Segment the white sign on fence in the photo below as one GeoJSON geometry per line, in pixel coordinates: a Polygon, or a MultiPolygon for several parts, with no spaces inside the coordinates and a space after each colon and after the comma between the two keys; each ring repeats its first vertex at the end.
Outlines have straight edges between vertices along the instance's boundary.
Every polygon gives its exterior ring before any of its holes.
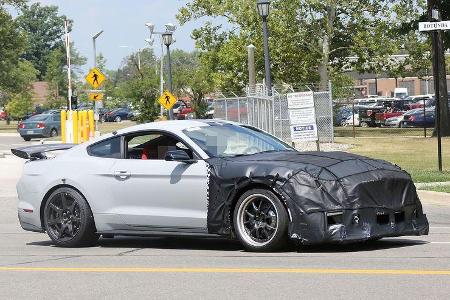
{"type": "Polygon", "coordinates": [[[450,30],[450,21],[442,21],[440,22],[420,22],[419,25],[419,31],[423,32],[424,31],[444,30],[450,30]]]}
{"type": "Polygon", "coordinates": [[[314,107],[308,107],[310,108],[297,109],[293,109],[293,110],[289,109],[289,115],[290,123],[291,125],[315,123],[315,111],[314,107]]]}
{"type": "Polygon", "coordinates": [[[315,122],[314,123],[302,125],[294,125],[290,127],[292,141],[317,141],[318,137],[317,130],[317,126],[315,122]]]}
{"type": "Polygon", "coordinates": [[[291,93],[287,94],[288,106],[289,109],[298,109],[305,108],[314,107],[314,95],[312,91],[311,92],[307,92],[291,93]]]}

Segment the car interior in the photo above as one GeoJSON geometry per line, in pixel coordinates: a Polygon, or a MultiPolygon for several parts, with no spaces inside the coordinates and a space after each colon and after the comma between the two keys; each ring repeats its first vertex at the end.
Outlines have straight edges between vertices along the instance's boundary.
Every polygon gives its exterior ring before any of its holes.
{"type": "Polygon", "coordinates": [[[126,138],[126,158],[129,159],[154,160],[164,160],[168,151],[177,150],[181,150],[186,152],[191,159],[195,158],[194,157],[193,151],[189,148],[181,141],[169,135],[165,135],[160,133],[149,133],[142,135],[134,135],[126,138]]]}

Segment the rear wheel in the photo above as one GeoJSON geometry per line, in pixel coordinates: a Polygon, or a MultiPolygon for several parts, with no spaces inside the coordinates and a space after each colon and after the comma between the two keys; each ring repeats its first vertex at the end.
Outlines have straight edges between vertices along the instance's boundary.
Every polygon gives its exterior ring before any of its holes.
{"type": "Polygon", "coordinates": [[[280,249],[286,245],[287,240],[288,216],[285,208],[276,195],[267,190],[261,189],[253,189],[243,194],[237,202],[233,217],[235,233],[241,242],[248,251],[272,251],[280,249]]]}
{"type": "Polygon", "coordinates": [[[29,141],[32,139],[30,137],[24,136],[23,137],[24,141],[29,141]]]}
{"type": "Polygon", "coordinates": [[[368,128],[369,126],[370,125],[366,122],[362,122],[361,121],[360,126],[364,128],[368,128]]]}
{"type": "Polygon", "coordinates": [[[80,193],[73,189],[64,187],[56,190],[51,194],[46,203],[44,210],[44,225],[48,235],[57,246],[66,247],[77,247],[94,245],[97,241],[99,237],[96,233],[95,225],[92,213],[87,202],[80,193]]]}
{"type": "Polygon", "coordinates": [[[50,137],[54,137],[58,136],[58,133],[56,129],[54,128],[53,128],[50,133],[50,137]]]}
{"type": "Polygon", "coordinates": [[[114,120],[116,121],[114,122],[121,122],[122,120],[120,116],[116,116],[114,120]]]}

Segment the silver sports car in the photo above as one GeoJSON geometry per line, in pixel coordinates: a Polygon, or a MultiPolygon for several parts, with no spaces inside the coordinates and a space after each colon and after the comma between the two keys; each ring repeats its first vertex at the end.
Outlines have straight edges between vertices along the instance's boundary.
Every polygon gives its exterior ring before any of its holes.
{"type": "Polygon", "coordinates": [[[82,145],[53,144],[11,149],[15,155],[27,159],[22,176],[17,186],[19,199],[18,214],[21,226],[27,230],[47,233],[56,245],[68,247],[94,245],[100,236],[107,237],[118,235],[186,234],[224,236],[240,240],[246,249],[252,251],[266,251],[280,248],[290,239],[303,244],[361,241],[391,236],[428,234],[428,223],[410,176],[399,168],[387,162],[341,152],[299,152],[271,135],[246,125],[216,120],[187,120],[149,123],[117,131],[82,145]]]}

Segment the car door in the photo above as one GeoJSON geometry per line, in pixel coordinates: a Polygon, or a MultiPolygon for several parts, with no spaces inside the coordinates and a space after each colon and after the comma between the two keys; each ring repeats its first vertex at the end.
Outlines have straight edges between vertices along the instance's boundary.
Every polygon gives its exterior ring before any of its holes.
{"type": "Polygon", "coordinates": [[[167,151],[173,149],[184,149],[192,155],[196,155],[182,141],[169,134],[157,131],[141,133],[137,135],[133,134],[124,137],[125,158],[116,161],[112,168],[115,177],[114,194],[116,198],[115,202],[121,204],[115,209],[122,217],[124,223],[136,229],[149,230],[201,232],[206,231],[207,202],[207,163],[201,159],[193,163],[170,161],[163,160],[167,151]],[[145,147],[151,147],[152,150],[144,155],[145,147]]]}

